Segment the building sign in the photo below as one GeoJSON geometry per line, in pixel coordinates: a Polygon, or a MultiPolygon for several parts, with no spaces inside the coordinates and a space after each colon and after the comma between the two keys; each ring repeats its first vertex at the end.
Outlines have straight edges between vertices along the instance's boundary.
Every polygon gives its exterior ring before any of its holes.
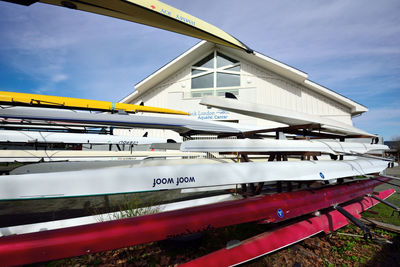
{"type": "Polygon", "coordinates": [[[195,118],[201,120],[229,120],[230,118],[230,112],[222,110],[206,110],[208,111],[201,110],[198,110],[194,111],[189,111],[190,115],[195,118]]]}

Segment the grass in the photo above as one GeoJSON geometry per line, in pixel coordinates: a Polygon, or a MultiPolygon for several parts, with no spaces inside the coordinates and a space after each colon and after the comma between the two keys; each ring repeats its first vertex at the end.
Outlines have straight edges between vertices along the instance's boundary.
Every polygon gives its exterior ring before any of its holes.
{"type": "MultiPolygon", "coordinates": [[[[368,211],[363,213],[362,216],[366,218],[374,219],[382,222],[398,226],[400,226],[400,220],[399,213],[395,213],[392,217],[393,210],[392,208],[382,203],[379,203],[368,211]]],[[[397,206],[400,206],[400,196],[397,192],[390,197],[386,200],[391,203],[397,206]]]]}
{"type": "MultiPolygon", "coordinates": [[[[334,237],[335,235],[338,240],[339,245],[332,246],[332,253],[336,254],[339,259],[351,262],[351,265],[356,265],[365,264],[374,259],[378,259],[385,253],[385,248],[390,245],[368,240],[367,241],[362,238],[352,236],[340,235],[340,233],[351,233],[360,234],[362,231],[353,225],[349,225],[345,227],[332,234],[334,237]]],[[[399,237],[399,235],[388,231],[379,229],[372,230],[374,231],[376,237],[380,237],[386,239],[390,239],[394,240],[399,237]]],[[[393,245],[397,246],[398,244],[393,245]]]]}
{"type": "Polygon", "coordinates": [[[156,199],[154,198],[149,201],[143,202],[140,198],[135,195],[129,197],[125,197],[123,202],[119,206],[119,211],[115,212],[110,211],[109,210],[107,214],[103,214],[95,210],[95,214],[98,215],[98,221],[101,222],[109,220],[114,220],[133,217],[156,213],[160,211],[160,208],[154,203],[157,203],[156,199]]]}

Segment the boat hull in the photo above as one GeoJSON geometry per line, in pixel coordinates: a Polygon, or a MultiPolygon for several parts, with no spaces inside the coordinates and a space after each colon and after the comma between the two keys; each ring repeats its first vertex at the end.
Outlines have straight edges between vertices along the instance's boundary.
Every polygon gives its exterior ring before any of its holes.
{"type": "Polygon", "coordinates": [[[240,101],[235,99],[222,98],[213,96],[206,96],[201,100],[200,104],[205,106],[212,107],[240,114],[257,118],[286,124],[290,126],[313,124],[320,124],[324,132],[334,133],[342,135],[353,135],[369,137],[376,137],[374,135],[352,126],[335,120],[322,117],[317,115],[313,115],[296,111],[285,109],[279,107],[253,103],[240,101]]]}
{"type": "Polygon", "coordinates": [[[135,245],[180,236],[205,230],[243,223],[262,220],[270,222],[277,222],[296,217],[352,200],[363,197],[367,194],[372,193],[375,186],[391,179],[383,178],[378,180],[372,180],[360,181],[342,185],[338,185],[316,190],[305,190],[296,192],[267,195],[203,206],[119,220],[74,227],[6,237],[0,238],[0,262],[7,265],[16,265],[69,257],[135,245]]]}
{"type": "Polygon", "coordinates": [[[95,170],[87,170],[68,172],[33,174],[11,175],[0,177],[0,200],[34,199],[99,195],[155,191],[177,189],[250,183],[281,181],[326,181],[339,178],[378,173],[386,169],[387,165],[385,161],[373,159],[358,159],[354,160],[332,161],[297,161],[263,162],[228,163],[216,164],[200,164],[122,168],[114,168],[95,170]]]}
{"type": "Polygon", "coordinates": [[[113,112],[120,110],[131,113],[142,112],[147,112],[171,114],[190,115],[186,112],[162,108],[130,104],[95,100],[83,99],[67,97],[54,96],[24,93],[0,91],[0,103],[12,105],[22,105],[44,107],[75,109],[93,110],[113,112]]]}
{"type": "Polygon", "coordinates": [[[157,143],[166,143],[168,139],[164,138],[136,137],[134,136],[122,136],[103,134],[74,133],[47,131],[27,131],[5,130],[0,130],[0,142],[6,145],[12,143],[52,143],[75,144],[102,145],[125,145],[132,146],[157,143]]]}
{"type": "Polygon", "coordinates": [[[47,199],[0,201],[0,227],[6,227],[20,225],[47,222],[45,221],[64,220],[86,216],[94,216],[114,212],[120,212],[124,210],[138,210],[137,214],[144,214],[147,212],[158,212],[158,207],[178,202],[187,201],[195,201],[203,198],[212,197],[217,197],[229,193],[227,190],[217,190],[210,192],[187,192],[183,193],[179,189],[153,192],[147,192],[101,196],[95,196],[47,199]]]}
{"type": "Polygon", "coordinates": [[[181,151],[192,152],[275,152],[318,152],[334,154],[341,153],[367,153],[372,151],[377,152],[381,152],[389,149],[387,145],[346,142],[318,140],[287,140],[265,139],[223,139],[219,140],[194,140],[184,141],[181,145],[181,151]]]}
{"type": "MultiPolygon", "coordinates": [[[[345,226],[349,223],[345,216],[335,210],[333,210],[318,216],[314,216],[278,229],[264,233],[244,241],[239,245],[229,249],[225,248],[199,258],[182,265],[182,267],[199,266],[233,266],[244,263],[256,258],[260,257],[308,238],[322,232],[329,233],[337,230],[345,226]]],[[[350,204],[343,207],[345,210],[357,218],[361,217],[360,213],[379,203],[377,200],[369,197],[364,197],[363,199],[355,203],[350,204]]],[[[378,198],[385,199],[395,192],[392,188],[379,193],[378,198]]]]}

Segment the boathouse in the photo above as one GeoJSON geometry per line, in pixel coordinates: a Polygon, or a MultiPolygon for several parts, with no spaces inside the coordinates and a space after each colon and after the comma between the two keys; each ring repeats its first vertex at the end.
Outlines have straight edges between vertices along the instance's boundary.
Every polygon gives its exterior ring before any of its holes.
{"type": "MultiPolygon", "coordinates": [[[[257,52],[250,54],[243,51],[219,45],[205,41],[202,41],[137,84],[133,92],[119,102],[126,103],[139,104],[143,102],[145,105],[182,110],[190,113],[192,118],[203,120],[227,121],[270,128],[284,126],[277,123],[249,117],[216,109],[210,109],[199,104],[203,96],[211,95],[223,97],[227,91],[233,94],[242,101],[281,107],[292,111],[318,115],[352,125],[352,117],[367,111],[366,107],[354,101],[308,79],[308,74],[257,52]]],[[[166,130],[140,130],[134,129],[120,134],[140,134],[149,131],[149,136],[173,138],[179,140],[179,135],[171,131],[166,130]]]]}

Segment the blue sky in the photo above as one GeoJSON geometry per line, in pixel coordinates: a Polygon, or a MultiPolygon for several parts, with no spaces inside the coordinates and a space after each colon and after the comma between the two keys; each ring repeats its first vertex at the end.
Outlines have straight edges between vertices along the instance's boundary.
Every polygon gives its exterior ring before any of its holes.
{"type": "MultiPolygon", "coordinates": [[[[388,140],[400,134],[400,0],[367,1],[361,0],[347,0],[329,1],[305,0],[301,1],[283,0],[262,1],[256,0],[241,1],[237,0],[199,1],[169,0],[164,2],[206,21],[228,32],[255,50],[308,73],[310,79],[368,107],[370,111],[354,120],[355,126],[373,133],[378,133],[388,140]]],[[[36,4],[26,7],[0,1],[0,90],[36,93],[116,101],[131,93],[135,84],[197,43],[197,39],[162,30],[98,15],[42,4],[36,4]]]]}

